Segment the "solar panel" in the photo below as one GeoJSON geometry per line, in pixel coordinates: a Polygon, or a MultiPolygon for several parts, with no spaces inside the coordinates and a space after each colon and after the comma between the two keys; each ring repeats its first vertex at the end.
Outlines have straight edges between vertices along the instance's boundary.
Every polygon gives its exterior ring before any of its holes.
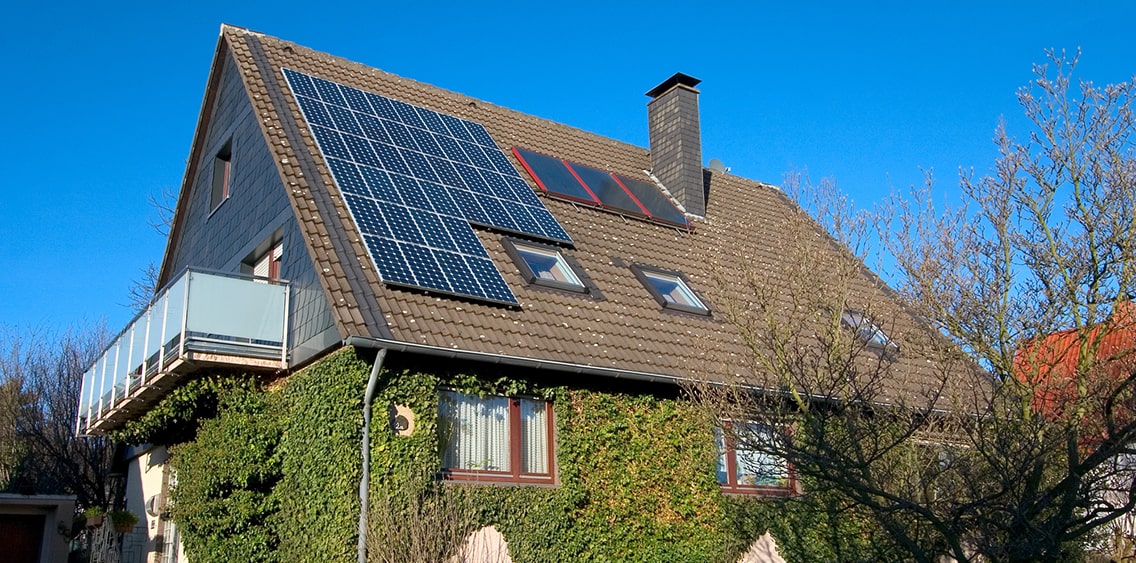
{"type": "Polygon", "coordinates": [[[596,196],[584,186],[562,160],[516,147],[512,150],[528,171],[540,188],[551,194],[560,196],[574,201],[596,205],[600,203],[596,196]]]}
{"type": "Polygon", "coordinates": [[[584,166],[583,165],[569,165],[578,176],[598,198],[604,207],[611,208],[635,215],[646,216],[645,212],[641,207],[615,179],[610,173],[584,166]]]}
{"type": "Polygon", "coordinates": [[[683,227],[689,227],[689,223],[684,214],[653,184],[619,175],[615,175],[616,179],[636,198],[641,205],[650,214],[651,219],[683,227]]]}
{"type": "Polygon", "coordinates": [[[480,124],[454,117],[292,70],[281,69],[313,135],[381,277],[385,282],[515,305],[516,299],[472,229],[472,223],[557,242],[571,243],[570,237],[547,210],[480,124]]]}
{"type": "Polygon", "coordinates": [[[691,226],[684,213],[654,184],[617,175],[579,164],[572,163],[517,147],[513,147],[513,152],[541,189],[551,196],[579,203],[598,206],[621,213],[673,226],[690,229],[691,226]]]}

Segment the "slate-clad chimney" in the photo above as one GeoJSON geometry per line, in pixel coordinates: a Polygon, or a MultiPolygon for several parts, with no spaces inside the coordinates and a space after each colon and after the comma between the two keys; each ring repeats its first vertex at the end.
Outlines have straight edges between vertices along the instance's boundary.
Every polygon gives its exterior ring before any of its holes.
{"type": "Polygon", "coordinates": [[[677,73],[646,93],[652,100],[648,103],[649,139],[653,173],[662,183],[683,205],[688,213],[705,216],[705,198],[702,165],[698,100],[699,91],[694,87],[702,81],[682,73],[677,73]]]}

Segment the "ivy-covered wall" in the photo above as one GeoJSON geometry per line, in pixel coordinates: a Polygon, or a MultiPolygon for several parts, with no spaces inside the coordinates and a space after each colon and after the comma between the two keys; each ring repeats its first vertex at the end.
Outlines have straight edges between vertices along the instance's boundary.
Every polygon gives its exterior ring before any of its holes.
{"type": "MultiPolygon", "coordinates": [[[[453,520],[459,511],[466,527],[494,526],[503,534],[514,562],[591,561],[736,561],[756,537],[770,529],[779,542],[782,555],[789,561],[840,560],[878,560],[880,544],[854,514],[810,514],[790,500],[724,497],[715,479],[716,456],[712,424],[675,389],[625,382],[564,380],[500,367],[482,369],[391,355],[374,404],[372,443],[372,539],[405,532],[406,522],[425,514],[423,499],[460,493],[465,508],[450,503],[438,520],[453,520]],[[434,479],[439,466],[437,419],[438,390],[442,385],[467,393],[541,396],[554,404],[558,485],[553,487],[438,484],[434,479]],[[409,437],[394,436],[385,422],[388,406],[407,405],[415,414],[415,432],[409,437]],[[420,515],[383,514],[410,506],[420,515]],[[383,528],[399,521],[398,530],[383,528]]],[[[179,483],[174,494],[175,514],[194,562],[239,560],[349,562],[355,559],[363,393],[371,365],[347,348],[290,377],[281,389],[270,391],[233,390],[238,398],[220,400],[215,419],[203,423],[194,440],[172,448],[179,483]]]]}

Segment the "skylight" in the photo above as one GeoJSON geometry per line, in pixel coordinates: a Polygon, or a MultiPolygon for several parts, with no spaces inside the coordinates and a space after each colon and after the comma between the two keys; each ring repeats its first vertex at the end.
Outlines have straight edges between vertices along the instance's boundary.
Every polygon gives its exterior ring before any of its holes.
{"type": "Polygon", "coordinates": [[[848,309],[842,315],[842,321],[845,326],[853,330],[859,338],[871,347],[894,351],[898,351],[898,345],[878,326],[874,323],[861,311],[848,309]]]}
{"type": "Polygon", "coordinates": [[[542,249],[520,245],[516,245],[517,252],[532,272],[534,277],[542,280],[559,282],[581,287],[583,286],[579,279],[565,261],[563,257],[558,251],[542,249]]]}
{"type": "Polygon", "coordinates": [[[644,266],[636,265],[631,268],[638,278],[661,305],[665,308],[705,315],[709,315],[709,308],[695,293],[689,286],[682,274],[644,266]]]}
{"type": "Polygon", "coordinates": [[[554,246],[525,241],[508,237],[502,240],[504,248],[517,265],[526,283],[554,288],[579,293],[591,294],[594,299],[602,298],[598,290],[577,263],[554,246]]]}

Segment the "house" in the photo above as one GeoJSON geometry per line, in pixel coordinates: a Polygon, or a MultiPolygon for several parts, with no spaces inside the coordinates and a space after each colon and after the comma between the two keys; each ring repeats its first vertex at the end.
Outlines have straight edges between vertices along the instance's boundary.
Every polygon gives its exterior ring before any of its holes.
{"type": "Polygon", "coordinates": [[[1133,354],[1136,350],[1136,305],[1127,300],[1119,300],[1102,322],[1088,323],[1084,327],[1060,331],[1027,341],[1015,353],[1015,374],[1034,391],[1034,408],[1047,416],[1057,419],[1079,417],[1082,413],[1077,410],[1088,407],[1092,413],[1110,413],[1090,416],[1080,422],[1085,440],[1091,441],[1107,438],[1109,424],[1132,422],[1133,418],[1129,378],[1132,371],[1133,354]],[[1110,400],[1116,404],[1106,404],[1110,400]]]}
{"type": "MultiPolygon", "coordinates": [[[[683,381],[753,382],[750,350],[727,310],[755,284],[804,267],[821,290],[857,295],[858,307],[843,314],[850,327],[889,350],[914,323],[892,292],[773,186],[702,167],[697,79],[678,73],[648,91],[649,150],[393,75],[239,27],[222,27],[152,306],[127,326],[87,375],[76,421],[80,435],[122,431],[203,374],[251,373],[284,388],[292,408],[275,435],[286,454],[273,489],[297,526],[282,524],[265,545],[296,558],[306,548],[334,560],[356,557],[356,521],[399,500],[385,495],[409,465],[443,481],[491,484],[482,505],[515,558],[531,560],[703,560],[743,552],[767,531],[730,523],[729,512],[749,499],[787,496],[799,490],[790,466],[729,445],[683,396],[683,381]],[[783,245],[788,227],[808,234],[810,264],[783,245]],[[845,264],[850,274],[826,287],[832,263],[845,264]]],[[[164,517],[169,484],[187,491],[186,470],[171,473],[164,447],[142,445],[133,450],[125,500],[145,514],[147,560],[180,561],[174,520],[164,517]]],[[[914,375],[928,369],[925,362],[899,354],[894,368],[914,375]]]]}
{"type": "Polygon", "coordinates": [[[75,505],[75,495],[34,495],[0,494],[0,545],[4,546],[5,560],[15,563],[53,563],[67,560],[68,545],[75,505]]]}
{"type": "MultiPolygon", "coordinates": [[[[1080,327],[1056,332],[1028,340],[1017,349],[1014,359],[1014,375],[1032,397],[1032,408],[1041,416],[1072,428],[1085,458],[1096,454],[1101,445],[1110,442],[1124,444],[1122,436],[1130,436],[1136,417],[1136,397],[1133,392],[1134,354],[1136,350],[1136,304],[1125,297],[1113,303],[1107,315],[1098,322],[1086,322],[1080,327]]],[[[1098,501],[1102,507],[1122,507],[1130,502],[1133,488],[1131,469],[1136,461],[1131,453],[1122,451],[1110,462],[1096,469],[1098,501]]],[[[1136,517],[1129,511],[1108,525],[1108,534],[1130,541],[1136,537],[1136,517]]]]}

